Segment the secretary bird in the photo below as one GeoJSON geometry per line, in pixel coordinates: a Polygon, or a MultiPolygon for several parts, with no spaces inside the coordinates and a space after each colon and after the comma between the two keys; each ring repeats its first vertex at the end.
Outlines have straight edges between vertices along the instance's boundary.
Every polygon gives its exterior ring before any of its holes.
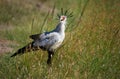
{"type": "Polygon", "coordinates": [[[64,13],[62,8],[61,10],[61,14],[62,15],[58,14],[59,21],[60,21],[54,30],[53,30],[49,32],[44,32],[40,34],[31,35],[30,38],[34,40],[33,41],[27,45],[20,49],[11,56],[12,57],[16,56],[16,55],[25,53],[26,52],[35,51],[40,49],[41,47],[41,49],[46,51],[48,52],[48,56],[47,63],[48,65],[51,64],[51,61],[54,54],[54,50],[58,48],[62,43],[65,37],[65,32],[66,22],[68,17],[72,17],[72,12],[70,13],[69,14],[67,9],[64,13]]]}

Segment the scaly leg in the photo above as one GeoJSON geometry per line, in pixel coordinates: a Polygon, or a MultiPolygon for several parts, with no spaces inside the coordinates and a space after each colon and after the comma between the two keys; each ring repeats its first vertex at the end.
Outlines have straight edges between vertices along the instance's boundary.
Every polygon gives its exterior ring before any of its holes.
{"type": "Polygon", "coordinates": [[[54,56],[54,52],[52,51],[48,51],[48,57],[47,64],[50,65],[51,65],[53,54],[54,56]]]}

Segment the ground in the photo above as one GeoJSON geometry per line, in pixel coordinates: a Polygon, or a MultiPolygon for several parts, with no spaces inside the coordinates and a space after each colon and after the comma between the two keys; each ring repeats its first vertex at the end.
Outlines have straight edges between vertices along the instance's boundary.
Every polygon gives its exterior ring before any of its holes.
{"type": "Polygon", "coordinates": [[[10,46],[15,46],[17,44],[15,42],[7,40],[1,39],[0,40],[0,54],[7,53],[8,52],[12,52],[13,48],[10,46]]]}

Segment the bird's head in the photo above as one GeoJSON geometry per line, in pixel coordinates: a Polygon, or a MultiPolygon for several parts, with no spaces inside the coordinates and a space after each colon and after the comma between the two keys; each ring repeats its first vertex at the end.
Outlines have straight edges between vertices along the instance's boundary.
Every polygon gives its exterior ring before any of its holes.
{"type": "Polygon", "coordinates": [[[63,8],[61,8],[61,14],[59,14],[57,15],[60,21],[62,22],[66,22],[67,18],[74,16],[73,15],[72,16],[73,12],[69,13],[68,10],[64,11],[63,12],[63,8]]]}
{"type": "Polygon", "coordinates": [[[63,21],[65,22],[67,20],[67,16],[62,15],[61,17],[60,15],[60,21],[64,22],[63,21]]]}

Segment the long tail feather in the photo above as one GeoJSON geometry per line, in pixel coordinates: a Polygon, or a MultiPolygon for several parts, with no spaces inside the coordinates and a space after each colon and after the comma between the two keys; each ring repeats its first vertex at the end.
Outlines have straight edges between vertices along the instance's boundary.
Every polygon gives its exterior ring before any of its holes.
{"type": "Polygon", "coordinates": [[[32,42],[27,45],[21,48],[10,57],[13,57],[17,55],[23,54],[27,52],[38,50],[39,48],[33,46],[33,43],[35,42],[32,42]]]}

